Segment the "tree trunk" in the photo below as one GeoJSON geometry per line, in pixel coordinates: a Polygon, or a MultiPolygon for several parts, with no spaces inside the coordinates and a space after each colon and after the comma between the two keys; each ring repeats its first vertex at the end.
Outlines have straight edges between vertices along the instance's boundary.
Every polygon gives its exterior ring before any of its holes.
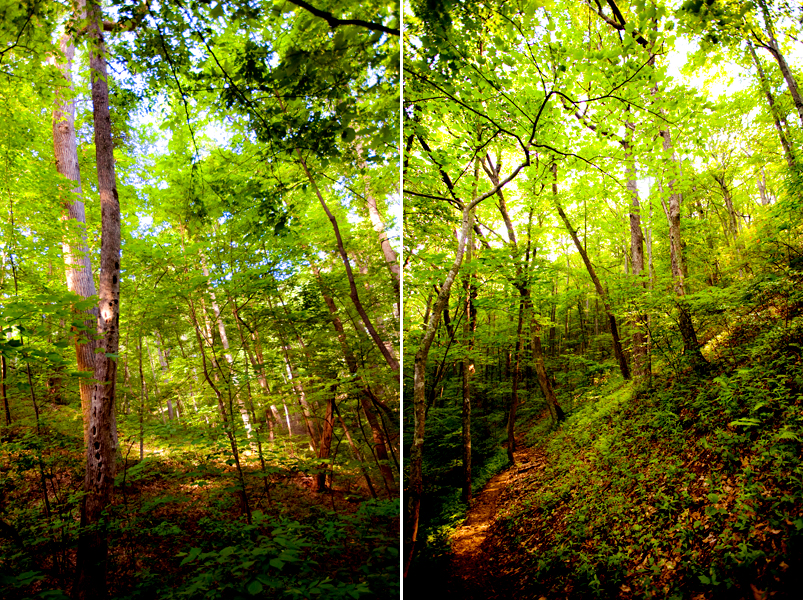
{"type": "MultiPolygon", "coordinates": [[[[153,386],[155,398],[163,424],[166,424],[165,416],[165,412],[161,405],[161,401],[160,398],[161,394],[159,390],[158,383],[157,373],[156,373],[151,351],[148,345],[148,352],[149,364],[151,369],[152,377],[154,380],[154,386],[153,386]]],[[[173,411],[172,404],[168,398],[167,400],[168,418],[171,422],[173,418],[173,411]]]]}
{"type": "MultiPolygon", "coordinates": [[[[63,94],[57,92],[53,116],[53,144],[57,171],[76,185],[63,201],[64,210],[62,216],[68,228],[63,243],[67,288],[84,299],[95,295],[96,291],[86,239],[86,222],[84,205],[81,199],[82,195],[76,136],[74,123],[75,103],[73,99],[66,99],[63,94]]],[[[74,341],[76,354],[77,372],[95,374],[95,342],[92,337],[92,331],[97,325],[97,307],[76,315],[84,321],[85,330],[75,331],[74,341]]],[[[78,380],[83,419],[84,445],[89,443],[89,416],[93,387],[91,377],[83,376],[78,380]]],[[[65,63],[56,64],[62,75],[69,90],[73,90],[71,69],[75,49],[70,35],[66,33],[60,39],[60,48],[64,54],[65,63]]]]}
{"type": "Polygon", "coordinates": [[[377,494],[365,465],[365,461],[363,456],[356,445],[337,407],[335,407],[340,424],[344,431],[347,440],[355,459],[359,462],[361,471],[365,480],[367,486],[372,498],[377,499],[377,494]]]}
{"type": "MultiPolygon", "coordinates": [[[[331,212],[323,197],[319,188],[308,167],[307,163],[302,154],[300,148],[296,147],[295,151],[299,162],[323,209],[329,220],[336,238],[337,249],[344,265],[350,290],[350,298],[362,321],[369,335],[385,359],[389,367],[394,371],[399,371],[399,364],[392,345],[382,340],[364,308],[359,297],[351,266],[336,218],[331,212]]],[[[285,102],[278,96],[276,97],[283,112],[287,112],[285,102]]]]}
{"type": "MultiPolygon", "coordinates": [[[[631,261],[633,273],[642,288],[645,286],[641,275],[644,269],[644,238],[641,226],[641,215],[637,184],[637,176],[635,160],[633,156],[630,141],[626,139],[623,143],[625,151],[625,168],[627,175],[627,188],[630,199],[630,215],[631,261]]],[[[633,376],[638,380],[644,379],[648,372],[648,350],[645,336],[646,322],[646,317],[639,311],[636,317],[635,330],[632,337],[633,347],[633,376]]],[[[627,136],[632,140],[634,125],[626,122],[627,136]]]]}
{"type": "MultiPolygon", "coordinates": [[[[318,458],[324,460],[329,459],[331,454],[331,445],[333,436],[335,395],[336,386],[331,386],[329,398],[327,398],[326,411],[320,440],[318,448],[318,458]]],[[[329,467],[327,462],[322,462],[318,468],[320,469],[316,476],[316,491],[320,493],[326,491],[326,478],[329,467]]]]}
{"type": "Polygon", "coordinates": [[[370,336],[390,367],[394,371],[399,371],[399,364],[392,345],[382,340],[364,308],[359,296],[348,256],[340,232],[336,218],[329,209],[317,185],[308,168],[307,164],[302,155],[300,149],[296,148],[296,153],[300,163],[322,206],[332,226],[336,238],[337,248],[345,268],[350,290],[350,298],[370,336]]]}
{"type": "MultiPolygon", "coordinates": [[[[684,298],[686,294],[681,242],[680,225],[681,202],[682,198],[680,193],[675,192],[675,178],[670,178],[668,182],[669,194],[669,203],[667,215],[669,221],[670,243],[670,261],[674,284],[674,290],[679,313],[679,328],[684,344],[685,352],[696,369],[702,367],[706,362],[700,350],[699,345],[688,305],[684,298]]],[[[663,148],[665,152],[673,149],[669,130],[665,130],[660,132],[663,139],[663,148]]],[[[676,160],[673,151],[673,161],[676,160]]]]}
{"type": "MultiPolygon", "coordinates": [[[[364,175],[363,180],[365,193],[364,194],[369,215],[374,230],[377,234],[386,265],[391,274],[392,280],[397,298],[400,298],[400,267],[398,257],[391,245],[389,241],[384,222],[378,208],[376,200],[370,189],[370,182],[368,177],[364,175]]],[[[363,170],[367,167],[362,154],[362,148],[358,145],[357,149],[358,157],[358,166],[363,170]]],[[[398,299],[395,305],[398,314],[398,299]]]]}
{"type": "Polygon", "coordinates": [[[770,112],[783,148],[785,157],[788,165],[792,170],[795,166],[795,160],[793,151],[790,143],[788,139],[788,128],[785,117],[781,114],[776,106],[775,101],[768,80],[761,63],[749,38],[747,38],[747,44],[750,55],[757,69],[758,77],[760,86],[767,100],[770,112]]]}
{"type": "Polygon", "coordinates": [[[139,364],[140,386],[139,426],[139,433],[140,441],[139,445],[140,455],[140,461],[144,460],[144,413],[148,398],[148,393],[144,375],[142,357],[143,359],[142,337],[140,332],[138,346],[139,364]]]}
{"type": "MultiPolygon", "coordinates": [[[[233,359],[231,352],[226,330],[211,282],[208,283],[208,290],[210,295],[212,307],[225,356],[229,369],[229,384],[233,385],[233,376],[234,372],[233,359]]],[[[251,438],[251,425],[247,409],[239,393],[235,393],[237,403],[244,425],[247,437],[251,438]]],[[[209,280],[209,271],[205,259],[202,257],[201,261],[203,273],[209,280]]]]}
{"type": "Polygon", "coordinates": [[[237,491],[243,513],[246,517],[248,523],[251,524],[251,513],[240,456],[233,425],[229,421],[222,394],[214,382],[210,374],[205,352],[204,341],[191,297],[189,300],[190,314],[201,354],[204,376],[206,380],[216,397],[225,434],[228,438],[238,476],[239,487],[237,491]]]}
{"type": "Polygon", "coordinates": [[[7,364],[5,356],[0,355],[0,389],[2,393],[4,405],[6,425],[10,425],[12,421],[7,394],[6,382],[7,380],[7,364]]]}
{"type": "Polygon", "coordinates": [[[796,79],[781,51],[774,32],[774,28],[768,8],[765,0],[759,0],[758,3],[762,11],[765,21],[765,28],[769,38],[768,43],[763,45],[773,56],[778,64],[782,74],[786,83],[802,124],[803,126],[803,103],[796,79]]]}
{"type": "Polygon", "coordinates": [[[563,422],[566,417],[565,413],[560,406],[551,384],[550,380],[546,372],[545,367],[539,329],[536,323],[531,322],[532,329],[531,336],[531,352],[541,390],[544,394],[550,412],[556,424],[563,422]]]}
{"type": "Polygon", "coordinates": [[[583,246],[558,200],[557,181],[557,164],[553,162],[553,195],[555,199],[555,206],[583,260],[590,277],[601,300],[608,318],[613,341],[614,354],[619,364],[620,370],[624,379],[630,379],[630,373],[625,354],[622,348],[617,325],[616,319],[611,308],[610,301],[583,246]]]}
{"type": "Polygon", "coordinates": [[[94,373],[97,383],[93,391],[90,412],[85,487],[78,552],[78,582],[77,595],[80,600],[104,599],[108,596],[106,578],[108,546],[105,528],[101,522],[102,513],[111,502],[115,471],[114,467],[115,449],[113,445],[114,410],[117,358],[119,339],[119,289],[121,232],[120,227],[120,208],[116,183],[109,107],[108,84],[100,5],[93,0],[88,0],[86,7],[88,21],[89,57],[92,88],[93,116],[102,230],[99,296],[98,333],[100,352],[95,355],[94,373]]]}
{"type": "MultiPolygon", "coordinates": [[[[373,441],[373,449],[383,477],[389,498],[395,497],[397,491],[395,479],[387,451],[388,445],[386,438],[371,404],[374,400],[379,404],[378,400],[368,384],[363,379],[360,397],[361,406],[371,429],[373,441]]],[[[349,372],[352,377],[358,377],[359,373],[357,360],[347,342],[345,331],[338,315],[335,302],[324,287],[319,268],[311,256],[307,256],[318,286],[328,310],[332,324],[338,339],[349,372]]],[[[390,417],[395,417],[391,412],[390,417]]],[[[391,410],[386,407],[387,412],[391,410]]]]}
{"type": "MultiPolygon", "coordinates": [[[[157,356],[163,373],[169,382],[170,380],[169,367],[167,355],[167,348],[163,349],[159,341],[161,336],[157,330],[154,337],[157,348],[157,356]]],[[[177,416],[178,408],[177,405],[175,413],[174,411],[169,394],[167,394],[165,399],[168,409],[168,415],[171,420],[177,416]]]]}
{"type": "MultiPolygon", "coordinates": [[[[473,350],[475,328],[476,330],[476,311],[473,300],[476,295],[476,289],[472,282],[473,276],[469,274],[464,276],[464,289],[466,296],[466,319],[464,325],[464,335],[466,347],[466,355],[462,362],[462,408],[461,412],[463,452],[463,478],[461,496],[464,503],[469,504],[472,499],[472,454],[471,431],[471,391],[470,380],[475,371],[474,362],[470,355],[473,350]]],[[[474,243],[473,232],[469,234],[466,250],[465,261],[467,265],[471,262],[474,243]]]]}
{"type": "Polygon", "coordinates": [[[520,373],[521,351],[522,346],[521,341],[524,320],[525,302],[523,294],[519,302],[516,338],[514,350],[513,365],[513,374],[510,405],[506,430],[507,430],[507,451],[508,461],[511,465],[515,464],[514,453],[516,449],[515,432],[515,422],[517,410],[519,402],[518,395],[518,386],[520,378],[520,373]]]}
{"type": "Polygon", "coordinates": [[[456,254],[435,302],[418,349],[414,357],[414,397],[413,401],[414,423],[413,442],[410,449],[410,472],[408,482],[409,496],[408,518],[406,522],[409,531],[406,536],[409,541],[409,547],[406,559],[405,578],[408,571],[417,540],[421,501],[423,493],[423,476],[422,463],[426,416],[426,367],[429,351],[452,287],[462,262],[466,244],[472,221],[469,210],[463,208],[462,225],[456,254]]]}
{"type": "Polygon", "coordinates": [[[529,154],[527,160],[516,167],[506,179],[487,192],[475,197],[462,208],[461,225],[456,253],[436,300],[414,358],[414,392],[413,403],[414,425],[413,441],[410,451],[410,469],[408,482],[409,500],[406,539],[409,543],[405,567],[405,578],[409,570],[411,560],[416,546],[423,489],[423,467],[422,463],[426,416],[426,367],[429,351],[436,334],[442,313],[463,260],[466,244],[473,224],[472,212],[475,207],[515,178],[529,163],[529,154]]]}

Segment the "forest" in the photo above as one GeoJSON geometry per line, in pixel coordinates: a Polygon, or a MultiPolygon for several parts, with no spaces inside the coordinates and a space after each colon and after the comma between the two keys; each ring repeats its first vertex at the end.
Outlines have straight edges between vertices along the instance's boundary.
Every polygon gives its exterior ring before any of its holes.
{"type": "Polygon", "coordinates": [[[5,599],[398,598],[400,583],[400,288],[400,7],[375,0],[354,4],[331,0],[110,0],[0,0],[0,396],[0,597],[5,599]]]}
{"type": "Polygon", "coordinates": [[[803,8],[785,0],[541,0],[411,1],[405,8],[402,120],[404,339],[402,434],[404,453],[403,579],[406,593],[466,599],[640,598],[761,600],[800,597],[803,561],[803,176],[803,98],[803,8]]]}

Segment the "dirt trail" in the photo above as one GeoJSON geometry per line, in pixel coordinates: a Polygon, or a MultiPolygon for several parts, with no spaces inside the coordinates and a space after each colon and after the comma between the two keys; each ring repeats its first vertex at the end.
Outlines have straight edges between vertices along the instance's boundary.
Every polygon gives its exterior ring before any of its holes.
{"type": "Polygon", "coordinates": [[[486,590],[488,574],[492,573],[494,558],[483,551],[482,545],[486,540],[489,528],[495,521],[502,493],[520,476],[535,469],[543,468],[545,461],[544,453],[538,448],[520,447],[514,454],[516,465],[493,477],[475,499],[463,525],[456,530],[452,537],[452,592],[462,588],[462,597],[489,597],[486,590]]]}

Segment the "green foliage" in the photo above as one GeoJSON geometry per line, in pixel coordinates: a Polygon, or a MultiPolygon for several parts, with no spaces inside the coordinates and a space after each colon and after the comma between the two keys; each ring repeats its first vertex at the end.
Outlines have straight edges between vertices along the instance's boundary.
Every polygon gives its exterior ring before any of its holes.
{"type": "Polygon", "coordinates": [[[200,523],[204,537],[213,540],[179,553],[176,557],[177,565],[186,575],[170,589],[165,589],[163,583],[147,572],[141,574],[139,583],[126,599],[156,593],[163,598],[243,598],[260,597],[283,598],[359,598],[363,597],[390,598],[398,594],[398,550],[394,541],[393,525],[398,519],[398,502],[367,502],[351,517],[323,511],[303,523],[286,517],[271,517],[259,512],[254,512],[252,524],[230,523],[208,519],[200,523]]]}

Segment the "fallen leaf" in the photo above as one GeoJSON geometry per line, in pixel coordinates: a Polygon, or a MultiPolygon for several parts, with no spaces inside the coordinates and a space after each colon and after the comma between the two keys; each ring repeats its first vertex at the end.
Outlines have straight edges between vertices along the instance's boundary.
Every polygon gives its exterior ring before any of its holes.
{"type": "Polygon", "coordinates": [[[767,596],[767,592],[759,590],[755,585],[751,583],[750,587],[753,593],[754,600],[766,600],[767,596]]]}

